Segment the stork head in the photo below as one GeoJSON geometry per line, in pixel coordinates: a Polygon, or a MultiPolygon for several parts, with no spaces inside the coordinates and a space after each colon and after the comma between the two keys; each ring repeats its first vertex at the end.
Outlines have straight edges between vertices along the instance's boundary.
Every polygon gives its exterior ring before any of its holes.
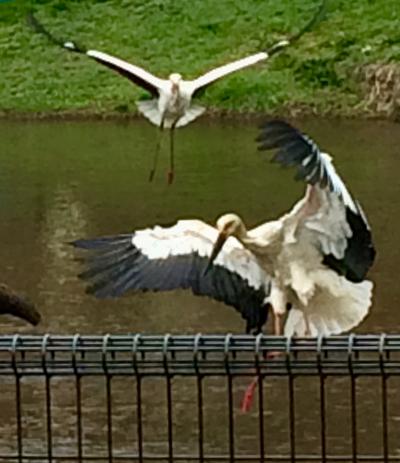
{"type": "Polygon", "coordinates": [[[247,232],[246,228],[242,220],[238,215],[231,213],[219,217],[216,224],[219,234],[212,251],[205,273],[210,269],[214,261],[217,257],[223,246],[225,242],[230,236],[234,236],[240,240],[246,236],[247,232]]]}
{"type": "Polygon", "coordinates": [[[172,73],[171,75],[170,73],[169,79],[172,84],[173,90],[174,88],[176,89],[178,88],[180,83],[182,80],[182,76],[178,73],[172,73]]]}
{"type": "Polygon", "coordinates": [[[217,219],[216,226],[220,234],[225,235],[227,239],[229,236],[233,236],[239,239],[246,235],[247,231],[242,219],[237,215],[232,213],[228,213],[221,216],[217,219]]]}

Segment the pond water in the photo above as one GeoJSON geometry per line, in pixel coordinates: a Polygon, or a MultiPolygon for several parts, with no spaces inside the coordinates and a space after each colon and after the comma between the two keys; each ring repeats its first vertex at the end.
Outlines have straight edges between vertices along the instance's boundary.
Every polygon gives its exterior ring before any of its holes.
{"type": "MultiPolygon", "coordinates": [[[[156,135],[156,129],[141,121],[123,123],[105,122],[50,122],[26,123],[1,121],[0,126],[0,246],[1,279],[35,301],[44,320],[36,329],[14,319],[2,317],[0,333],[125,333],[129,332],[164,333],[242,333],[245,326],[239,315],[230,307],[180,291],[156,294],[147,293],[123,298],[115,301],[99,301],[85,294],[83,283],[76,278],[81,267],[69,242],[74,239],[127,232],[156,224],[171,224],[182,218],[199,218],[213,223],[220,214],[231,211],[238,212],[249,226],[271,219],[287,211],[303,192],[305,186],[293,180],[293,173],[268,162],[268,155],[257,152],[254,140],[258,132],[254,124],[205,121],[194,124],[176,134],[176,180],[173,186],[167,186],[168,140],[165,136],[158,174],[152,185],[148,181],[156,135]]],[[[400,290],[398,286],[398,270],[400,263],[400,180],[400,128],[394,124],[383,122],[337,121],[308,119],[296,124],[314,138],[323,149],[332,154],[339,172],[352,193],[362,204],[371,224],[378,254],[369,278],[376,283],[373,307],[369,316],[356,332],[363,333],[398,332],[400,290]]],[[[35,414],[39,414],[35,386],[27,388],[27,419],[33,423],[28,433],[31,446],[40,448],[44,424],[35,414]],[[37,435],[31,429],[40,428],[37,435]]],[[[238,443],[245,449],[256,441],[246,417],[238,443]]],[[[276,437],[275,454],[288,442],[278,432],[282,416],[270,420],[276,437]]],[[[187,419],[180,423],[183,442],[190,437],[191,411],[186,411],[187,419]]],[[[9,394],[3,393],[2,409],[15,400],[10,386],[9,394]]],[[[183,410],[191,400],[189,391],[181,399],[180,405],[183,410]]],[[[314,399],[312,395],[302,401],[301,408],[307,409],[314,399]]],[[[215,438],[214,447],[218,447],[218,434],[210,426],[210,439],[215,438]]],[[[305,432],[304,441],[312,447],[312,424],[309,435],[305,432]]],[[[279,398],[279,390],[269,385],[271,397],[279,398]]],[[[61,397],[70,386],[66,383],[57,390],[61,397]]],[[[68,398],[64,395],[65,404],[59,408],[67,413],[68,398]]],[[[215,403],[210,403],[209,414],[219,401],[217,392],[215,403]]],[[[100,439],[93,428],[90,440],[100,439]]],[[[221,392],[224,382],[213,387],[221,392]]],[[[339,394],[340,383],[331,394],[339,394]]],[[[176,392],[188,387],[177,385],[176,392]]],[[[64,443],[70,438],[66,429],[64,443]]],[[[101,418],[94,413],[92,420],[101,418]]],[[[339,439],[333,431],[332,439],[339,439]]],[[[221,439],[226,443],[226,432],[221,439]]]]}

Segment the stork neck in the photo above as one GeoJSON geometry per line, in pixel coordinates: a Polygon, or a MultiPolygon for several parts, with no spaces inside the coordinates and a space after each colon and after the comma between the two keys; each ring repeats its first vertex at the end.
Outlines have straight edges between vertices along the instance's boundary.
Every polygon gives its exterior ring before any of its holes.
{"type": "Polygon", "coordinates": [[[179,93],[180,88],[179,83],[173,82],[172,83],[171,87],[171,91],[174,95],[178,95],[179,93]]]}

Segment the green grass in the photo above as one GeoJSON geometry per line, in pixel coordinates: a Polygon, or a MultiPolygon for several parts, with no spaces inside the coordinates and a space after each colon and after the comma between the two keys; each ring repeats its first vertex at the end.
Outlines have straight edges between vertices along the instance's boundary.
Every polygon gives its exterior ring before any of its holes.
{"type": "MultiPolygon", "coordinates": [[[[0,112],[63,112],[99,114],[136,112],[135,99],[145,97],[146,93],[129,82],[87,58],[62,50],[28,28],[24,17],[31,6],[39,19],[56,35],[64,39],[73,39],[89,47],[108,52],[139,65],[161,76],[167,76],[172,70],[190,78],[231,60],[261,50],[278,39],[301,28],[316,11],[320,0],[47,0],[29,1],[13,0],[0,4],[0,112]]],[[[400,61],[400,0],[328,0],[327,17],[313,32],[307,34],[291,49],[252,69],[245,70],[221,81],[207,90],[202,99],[212,109],[245,112],[281,112],[288,108],[312,108],[319,113],[350,114],[358,108],[362,99],[361,85],[355,70],[367,63],[400,61]]]]}

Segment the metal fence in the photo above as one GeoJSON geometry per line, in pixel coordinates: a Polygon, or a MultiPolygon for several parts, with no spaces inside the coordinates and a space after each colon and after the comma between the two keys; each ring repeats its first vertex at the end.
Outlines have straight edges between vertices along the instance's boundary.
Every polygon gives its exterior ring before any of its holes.
{"type": "Polygon", "coordinates": [[[128,336],[0,336],[0,462],[72,462],[213,461],[217,462],[348,461],[400,461],[400,335],[343,336],[313,339],[237,335],[155,336],[137,334],[128,336]],[[253,409],[248,413],[241,413],[239,405],[244,391],[255,374],[259,380],[253,409]],[[267,352],[280,352],[273,358],[266,358],[267,352]]]}

